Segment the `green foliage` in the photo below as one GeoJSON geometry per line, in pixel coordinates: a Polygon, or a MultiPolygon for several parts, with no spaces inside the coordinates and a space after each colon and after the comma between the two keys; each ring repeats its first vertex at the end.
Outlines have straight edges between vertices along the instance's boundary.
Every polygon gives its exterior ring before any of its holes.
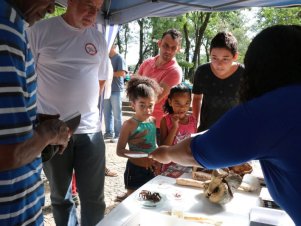
{"type": "MultiPolygon", "coordinates": [[[[121,28],[120,37],[122,45],[125,45],[125,39],[129,42],[135,43],[137,54],[139,53],[139,61],[135,68],[137,68],[143,59],[157,55],[159,50],[158,49],[157,42],[165,31],[172,28],[175,28],[182,32],[183,37],[181,51],[176,57],[178,62],[183,69],[185,78],[192,77],[192,74],[197,67],[201,64],[209,62],[209,48],[211,40],[219,31],[228,31],[232,32],[238,41],[239,58],[238,61],[242,63],[246,51],[251,39],[249,36],[251,29],[248,24],[249,21],[245,18],[244,10],[239,10],[235,11],[210,13],[210,19],[205,29],[204,33],[200,32],[206,21],[206,17],[209,13],[197,11],[189,13],[176,17],[144,18],[126,25],[126,26],[130,28],[127,33],[128,37],[125,37],[124,26],[121,28]],[[139,30],[131,29],[131,28],[134,23],[134,26],[139,30]],[[197,45],[199,41],[201,45],[200,50],[197,45]],[[187,36],[188,41],[185,38],[185,33],[187,36]],[[143,29],[141,33],[139,27],[143,29]]],[[[126,53],[127,48],[122,48],[126,53]]]]}
{"type": "Polygon", "coordinates": [[[45,19],[61,15],[65,13],[66,12],[66,8],[59,6],[58,7],[56,4],[54,13],[50,14],[46,14],[45,19]]]}
{"type": "Polygon", "coordinates": [[[266,27],[278,24],[285,25],[296,24],[300,24],[301,22],[301,8],[297,7],[293,7],[295,8],[262,8],[258,11],[257,16],[257,25],[255,25],[253,29],[256,30],[260,30],[266,28],[266,27]]]}
{"type": "MultiPolygon", "coordinates": [[[[223,12],[215,12],[211,13],[209,22],[205,28],[204,34],[198,32],[204,23],[207,13],[198,11],[192,12],[176,17],[144,18],[122,26],[119,32],[118,40],[118,44],[120,48],[120,52],[126,57],[130,43],[135,43],[137,53],[140,55],[140,61],[135,65],[131,65],[130,70],[134,71],[142,60],[158,54],[158,49],[157,42],[165,31],[172,28],[175,28],[181,31],[183,35],[182,46],[182,50],[176,57],[179,64],[187,77],[189,69],[193,70],[201,64],[209,62],[209,48],[212,38],[220,31],[231,31],[238,40],[239,57],[238,61],[242,63],[248,46],[251,40],[250,32],[254,34],[267,27],[278,24],[301,24],[301,8],[296,7],[294,8],[258,8],[254,15],[255,23],[250,28],[248,19],[244,13],[251,9],[223,12]],[[201,40],[201,47],[199,52],[195,52],[199,40],[201,40]],[[197,54],[197,60],[192,63],[192,58],[197,54]],[[184,27],[187,35],[188,41],[184,38],[184,27]]],[[[45,18],[62,15],[67,9],[56,5],[54,14],[48,14],[45,18]]]]}
{"type": "Polygon", "coordinates": [[[185,68],[189,69],[193,67],[195,65],[192,63],[188,62],[184,60],[178,60],[178,63],[181,68],[185,68]]]}
{"type": "Polygon", "coordinates": [[[135,67],[135,65],[128,65],[128,70],[132,72],[134,71],[135,67]]]}
{"type": "Polygon", "coordinates": [[[238,42],[238,46],[239,56],[238,61],[242,63],[245,53],[250,42],[250,37],[248,37],[247,32],[250,28],[246,25],[247,23],[244,14],[242,10],[237,11],[221,12],[216,12],[212,14],[210,22],[207,28],[204,36],[203,45],[204,49],[207,51],[204,55],[209,55],[209,48],[211,40],[218,32],[224,31],[231,32],[236,38],[238,42]]]}
{"type": "Polygon", "coordinates": [[[181,30],[181,26],[179,22],[178,24],[179,18],[177,17],[172,17],[166,18],[168,17],[163,17],[161,18],[151,18],[152,30],[152,38],[158,40],[159,40],[164,32],[169,29],[174,28],[176,29],[181,30]]]}

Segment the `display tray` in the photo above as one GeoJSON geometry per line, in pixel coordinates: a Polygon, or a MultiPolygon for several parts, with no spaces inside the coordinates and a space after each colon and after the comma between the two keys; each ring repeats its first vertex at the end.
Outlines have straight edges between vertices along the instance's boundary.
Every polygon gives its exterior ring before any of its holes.
{"type": "Polygon", "coordinates": [[[159,206],[166,201],[166,196],[163,194],[159,192],[155,191],[148,191],[152,194],[156,193],[162,198],[158,201],[148,200],[144,199],[140,192],[136,195],[136,199],[137,201],[142,207],[147,208],[155,208],[159,206]]]}

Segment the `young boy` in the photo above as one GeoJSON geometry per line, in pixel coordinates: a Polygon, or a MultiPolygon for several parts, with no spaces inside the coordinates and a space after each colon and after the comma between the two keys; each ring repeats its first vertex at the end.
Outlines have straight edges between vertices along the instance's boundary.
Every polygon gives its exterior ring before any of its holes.
{"type": "Polygon", "coordinates": [[[241,75],[244,69],[242,65],[236,62],[238,55],[236,38],[230,32],[220,32],[212,39],[210,47],[210,54],[211,62],[198,67],[194,77],[193,88],[192,93],[194,94],[193,99],[193,114],[197,120],[197,126],[199,121],[198,133],[199,132],[206,130],[222,116],[227,111],[238,104],[238,91],[241,75]]]}

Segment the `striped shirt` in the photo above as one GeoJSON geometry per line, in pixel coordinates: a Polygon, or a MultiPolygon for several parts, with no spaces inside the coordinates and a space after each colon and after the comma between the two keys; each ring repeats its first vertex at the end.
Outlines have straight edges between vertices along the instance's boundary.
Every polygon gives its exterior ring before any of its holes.
{"type": "MultiPolygon", "coordinates": [[[[20,13],[4,0],[0,2],[0,144],[13,144],[23,142],[33,136],[33,124],[36,114],[36,77],[33,58],[28,43],[25,31],[26,26],[23,18],[20,13]]],[[[17,169],[0,172],[0,226],[9,225],[43,225],[43,218],[41,208],[44,202],[44,193],[43,184],[40,177],[42,167],[40,157],[30,163],[17,169]]]]}

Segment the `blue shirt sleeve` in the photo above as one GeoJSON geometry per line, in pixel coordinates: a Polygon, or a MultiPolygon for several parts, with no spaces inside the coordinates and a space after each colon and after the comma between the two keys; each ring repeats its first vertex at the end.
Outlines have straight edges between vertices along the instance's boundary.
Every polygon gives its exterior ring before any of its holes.
{"type": "Polygon", "coordinates": [[[210,169],[230,166],[235,165],[254,159],[259,159],[266,154],[260,151],[265,150],[266,152],[269,141],[265,129],[259,125],[264,124],[258,118],[251,115],[246,105],[240,105],[227,113],[205,133],[194,138],[191,143],[191,148],[193,155],[198,162],[205,167],[210,169]]]}

